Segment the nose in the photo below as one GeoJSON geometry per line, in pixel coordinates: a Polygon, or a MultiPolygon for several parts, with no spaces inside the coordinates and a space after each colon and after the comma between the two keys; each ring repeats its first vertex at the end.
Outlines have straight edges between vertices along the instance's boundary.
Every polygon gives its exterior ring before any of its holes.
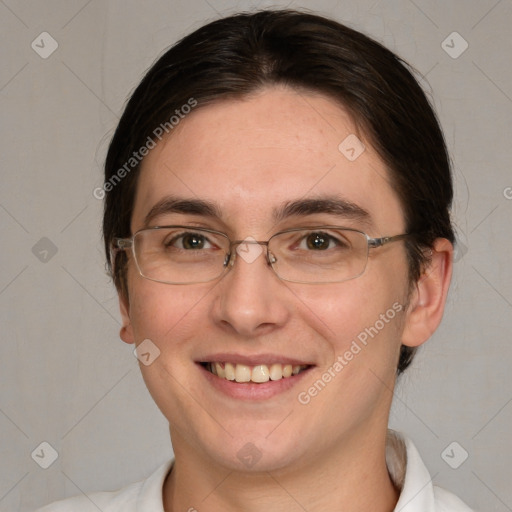
{"type": "Polygon", "coordinates": [[[237,243],[228,265],[232,266],[230,270],[222,279],[217,288],[217,295],[214,302],[213,313],[215,323],[225,330],[231,331],[246,338],[252,338],[269,333],[285,325],[292,311],[290,295],[282,281],[277,276],[269,265],[266,247],[253,241],[237,243]]]}

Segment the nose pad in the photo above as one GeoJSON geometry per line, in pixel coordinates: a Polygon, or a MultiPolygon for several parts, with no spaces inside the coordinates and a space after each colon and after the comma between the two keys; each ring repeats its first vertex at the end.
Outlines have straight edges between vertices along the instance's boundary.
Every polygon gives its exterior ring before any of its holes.
{"type": "MultiPolygon", "coordinates": [[[[224,268],[228,267],[226,266],[232,267],[234,266],[236,258],[236,251],[226,254],[223,264],[224,268]]],[[[272,267],[273,264],[277,262],[277,259],[274,254],[267,249],[266,259],[269,266],[272,267]]]]}
{"type": "Polygon", "coordinates": [[[227,254],[226,255],[223,264],[224,267],[226,267],[229,265],[232,267],[234,264],[235,257],[232,257],[233,253],[229,253],[227,254]]]}

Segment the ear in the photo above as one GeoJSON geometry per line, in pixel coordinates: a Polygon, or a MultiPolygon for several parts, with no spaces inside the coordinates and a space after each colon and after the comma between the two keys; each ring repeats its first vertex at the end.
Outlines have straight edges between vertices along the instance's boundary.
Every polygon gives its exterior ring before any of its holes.
{"type": "Polygon", "coordinates": [[[122,321],[122,326],[120,330],[120,338],[125,342],[129,344],[135,343],[135,339],[133,333],[130,317],[130,308],[128,296],[126,290],[120,290],[118,293],[119,302],[122,321]]]}
{"type": "Polygon", "coordinates": [[[407,311],[402,338],[402,344],[412,347],[416,347],[427,341],[437,328],[442,319],[447,296],[452,274],[453,256],[453,246],[447,239],[437,238],[433,244],[431,261],[424,269],[411,295],[407,311]]]}

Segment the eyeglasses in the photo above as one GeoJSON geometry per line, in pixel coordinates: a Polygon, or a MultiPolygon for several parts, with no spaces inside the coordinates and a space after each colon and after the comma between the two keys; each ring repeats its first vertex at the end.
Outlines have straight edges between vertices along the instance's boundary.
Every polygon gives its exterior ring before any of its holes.
{"type": "Polygon", "coordinates": [[[237,254],[247,262],[252,264],[264,251],[260,246],[266,246],[266,261],[279,278],[285,281],[308,284],[335,283],[353,279],[363,274],[367,265],[369,250],[406,238],[409,234],[372,238],[359,230],[333,226],[322,226],[290,229],[276,233],[267,241],[257,241],[251,238],[233,241],[224,233],[209,229],[176,225],[152,227],[140,230],[129,238],[115,238],[113,242],[113,252],[131,249],[138,270],[141,276],[147,279],[168,284],[187,284],[204,283],[218,279],[234,265],[237,254]]]}

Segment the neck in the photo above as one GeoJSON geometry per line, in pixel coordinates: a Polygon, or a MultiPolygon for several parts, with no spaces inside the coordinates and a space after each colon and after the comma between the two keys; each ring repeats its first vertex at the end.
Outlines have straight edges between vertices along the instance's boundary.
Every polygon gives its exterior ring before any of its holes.
{"type": "Polygon", "coordinates": [[[243,510],[247,512],[294,510],[307,510],[311,512],[330,510],[342,510],[346,512],[361,512],[369,510],[376,512],[393,512],[399,495],[388,474],[385,459],[386,430],[378,435],[360,432],[348,437],[335,451],[331,450],[327,453],[316,453],[314,457],[296,461],[293,466],[277,470],[261,472],[239,472],[222,466],[196,453],[192,447],[173,437],[176,459],[172,470],[164,484],[163,495],[165,512],[202,510],[232,512],[243,510]]]}

